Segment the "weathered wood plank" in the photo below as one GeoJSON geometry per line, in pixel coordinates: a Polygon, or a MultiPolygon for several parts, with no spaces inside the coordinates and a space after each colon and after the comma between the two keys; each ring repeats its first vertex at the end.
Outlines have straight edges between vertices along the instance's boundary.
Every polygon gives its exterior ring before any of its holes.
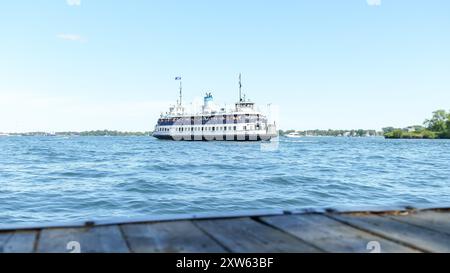
{"type": "Polygon", "coordinates": [[[72,252],[69,243],[72,242],[79,243],[81,253],[97,253],[101,252],[114,253],[124,253],[129,252],[129,250],[118,226],[104,226],[100,227],[71,228],[57,229],[46,229],[41,232],[40,239],[38,243],[37,252],[66,253],[72,252]]]}
{"type": "Polygon", "coordinates": [[[419,252],[419,251],[396,243],[357,229],[330,218],[324,215],[312,214],[308,215],[293,215],[266,217],[260,219],[269,224],[285,231],[327,252],[345,252],[368,253],[372,250],[368,246],[370,242],[375,242],[379,243],[380,251],[388,253],[419,252]]]}
{"type": "Polygon", "coordinates": [[[37,231],[16,231],[18,232],[0,233],[0,253],[32,253],[37,235],[37,231]]]}
{"type": "Polygon", "coordinates": [[[348,215],[338,215],[334,214],[330,216],[338,220],[353,226],[373,233],[407,245],[419,249],[430,252],[450,252],[450,236],[446,235],[446,234],[433,231],[401,222],[395,221],[389,218],[375,215],[366,215],[362,216],[348,215]]]}
{"type": "Polygon", "coordinates": [[[3,253],[4,245],[8,242],[9,238],[13,235],[13,232],[3,232],[1,233],[0,234],[0,253],[3,253]]]}
{"type": "Polygon", "coordinates": [[[143,224],[131,224],[121,226],[125,237],[132,252],[139,253],[197,253],[201,252],[216,253],[222,253],[226,250],[213,240],[190,221],[178,221],[176,222],[166,222],[143,224]]]}
{"type": "Polygon", "coordinates": [[[199,227],[213,237],[230,251],[243,253],[250,252],[321,252],[320,250],[290,235],[268,226],[248,218],[239,218],[235,219],[209,220],[200,220],[193,222],[199,227]]]}
{"type": "Polygon", "coordinates": [[[423,212],[414,213],[403,215],[389,216],[391,219],[402,222],[409,223],[409,224],[433,230],[444,233],[450,235],[450,213],[446,212],[423,211],[423,212]]]}

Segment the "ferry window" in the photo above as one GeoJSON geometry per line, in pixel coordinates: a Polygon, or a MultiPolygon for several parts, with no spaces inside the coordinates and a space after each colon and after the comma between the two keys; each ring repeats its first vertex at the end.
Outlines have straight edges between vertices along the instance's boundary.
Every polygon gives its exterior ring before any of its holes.
{"type": "Polygon", "coordinates": [[[236,132],[237,127],[235,126],[234,125],[233,130],[235,130],[236,132]]]}
{"type": "Polygon", "coordinates": [[[212,131],[215,131],[215,127],[212,127],[212,131]]]}
{"type": "Polygon", "coordinates": [[[243,130],[247,130],[247,127],[245,126],[243,126],[243,130]]]}
{"type": "Polygon", "coordinates": [[[227,127],[224,127],[224,131],[228,130],[227,129],[227,127]]]}

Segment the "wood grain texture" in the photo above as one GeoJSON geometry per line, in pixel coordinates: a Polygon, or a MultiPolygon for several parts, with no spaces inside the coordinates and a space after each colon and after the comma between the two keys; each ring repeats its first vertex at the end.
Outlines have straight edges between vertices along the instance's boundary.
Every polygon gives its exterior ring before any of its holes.
{"type": "Polygon", "coordinates": [[[0,233],[0,253],[32,253],[34,249],[35,242],[37,237],[37,231],[15,231],[17,232],[0,233]]]}
{"type": "Polygon", "coordinates": [[[112,253],[124,253],[129,252],[129,250],[118,226],[104,226],[100,227],[71,228],[55,229],[46,229],[41,232],[40,238],[38,243],[37,252],[52,253],[52,252],[61,253],[69,253],[71,249],[68,249],[68,243],[73,242],[79,242],[81,249],[81,253],[99,253],[103,252],[112,253]]]}
{"type": "Polygon", "coordinates": [[[450,236],[446,234],[430,230],[393,220],[388,217],[384,217],[375,215],[358,216],[346,215],[333,215],[332,217],[338,220],[358,228],[375,234],[406,245],[429,252],[450,252],[450,236]]]}
{"type": "Polygon", "coordinates": [[[320,252],[320,250],[290,235],[263,224],[255,221],[249,218],[240,218],[236,219],[210,220],[203,220],[195,221],[196,225],[213,237],[222,245],[232,252],[246,253],[247,252],[320,252]]]}
{"type": "Polygon", "coordinates": [[[46,228],[31,230],[9,230],[0,232],[0,253],[17,253],[42,252],[69,253],[72,249],[67,247],[70,242],[80,243],[80,253],[109,253],[144,252],[165,253],[169,252],[188,253],[198,252],[205,253],[235,252],[239,253],[258,252],[274,253],[283,252],[350,252],[365,253],[370,252],[368,242],[374,242],[379,244],[381,252],[450,252],[450,212],[442,210],[427,210],[425,211],[393,211],[372,213],[368,212],[350,213],[318,213],[265,216],[258,215],[254,217],[236,216],[228,218],[165,221],[128,224],[64,228],[46,228]]]}
{"type": "Polygon", "coordinates": [[[332,219],[324,215],[313,214],[307,215],[295,215],[267,217],[260,218],[265,222],[271,225],[287,232],[327,252],[342,252],[369,253],[372,249],[368,248],[371,242],[375,242],[379,243],[381,252],[395,253],[414,252],[419,252],[418,250],[410,248],[369,233],[362,231],[332,219]]]}
{"type": "Polygon", "coordinates": [[[163,253],[167,252],[172,253],[200,253],[204,252],[211,253],[222,253],[226,250],[197,227],[191,221],[177,221],[175,222],[167,222],[144,224],[136,224],[124,225],[121,227],[132,252],[141,253],[163,253]]]}
{"type": "Polygon", "coordinates": [[[450,213],[445,212],[423,211],[425,212],[413,213],[407,215],[403,215],[389,216],[391,219],[402,222],[409,223],[409,224],[443,233],[450,235],[450,213]]]}

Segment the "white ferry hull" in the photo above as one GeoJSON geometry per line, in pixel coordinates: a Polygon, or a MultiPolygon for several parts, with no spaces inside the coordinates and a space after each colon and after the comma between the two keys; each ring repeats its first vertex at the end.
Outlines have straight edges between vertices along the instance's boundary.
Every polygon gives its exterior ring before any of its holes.
{"type": "Polygon", "coordinates": [[[180,136],[182,135],[158,134],[153,134],[153,137],[163,140],[184,141],[268,141],[278,136],[275,134],[244,134],[214,135],[186,135],[180,136]]]}

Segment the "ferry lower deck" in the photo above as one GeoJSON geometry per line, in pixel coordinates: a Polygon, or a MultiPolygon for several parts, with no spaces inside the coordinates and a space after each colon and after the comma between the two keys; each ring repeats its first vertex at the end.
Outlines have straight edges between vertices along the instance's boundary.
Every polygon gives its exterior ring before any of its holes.
{"type": "Polygon", "coordinates": [[[273,136],[264,135],[262,136],[257,134],[255,135],[244,134],[240,135],[235,134],[233,135],[230,134],[226,135],[205,135],[207,136],[201,135],[175,135],[177,136],[166,134],[168,135],[153,135],[157,138],[163,140],[167,140],[200,141],[266,141],[270,140],[273,136]]]}
{"type": "Polygon", "coordinates": [[[229,125],[221,124],[216,124],[214,125],[207,125],[191,126],[187,125],[181,126],[173,126],[169,125],[156,127],[153,136],[159,139],[170,140],[201,141],[256,141],[269,140],[277,136],[277,133],[274,127],[258,124],[233,124],[229,125]]]}

